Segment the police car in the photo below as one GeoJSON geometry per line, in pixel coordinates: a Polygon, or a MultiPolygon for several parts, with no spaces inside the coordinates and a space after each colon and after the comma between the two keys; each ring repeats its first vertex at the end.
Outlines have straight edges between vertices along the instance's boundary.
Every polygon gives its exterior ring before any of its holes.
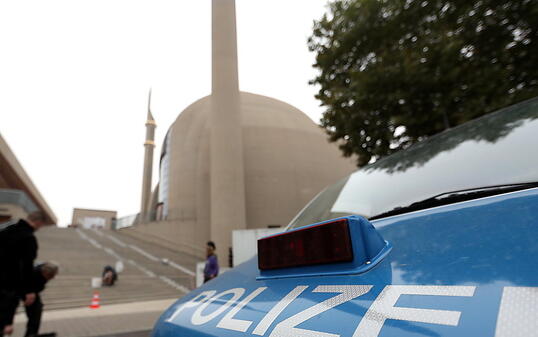
{"type": "Polygon", "coordinates": [[[336,184],[325,189],[300,212],[284,232],[258,241],[258,256],[213,280],[181,299],[162,314],[153,331],[153,337],[252,336],[285,337],[324,337],[493,336],[497,337],[538,336],[538,97],[485,116],[442,133],[357,171],[336,184]]]}

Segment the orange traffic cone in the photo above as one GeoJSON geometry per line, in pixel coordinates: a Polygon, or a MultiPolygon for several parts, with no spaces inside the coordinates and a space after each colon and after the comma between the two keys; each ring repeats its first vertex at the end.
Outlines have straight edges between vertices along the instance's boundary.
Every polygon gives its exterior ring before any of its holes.
{"type": "Polygon", "coordinates": [[[91,301],[89,308],[94,309],[100,308],[100,302],[99,293],[97,292],[95,292],[91,301]]]}

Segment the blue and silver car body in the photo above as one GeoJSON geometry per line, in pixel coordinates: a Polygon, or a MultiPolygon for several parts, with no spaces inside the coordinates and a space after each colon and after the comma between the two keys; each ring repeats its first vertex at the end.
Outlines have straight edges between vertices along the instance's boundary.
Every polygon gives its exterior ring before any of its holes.
{"type": "MultiPolygon", "coordinates": [[[[340,219],[348,224],[353,256],[351,260],[280,268],[273,266],[262,271],[263,257],[258,256],[211,281],[182,298],[162,314],[153,331],[154,337],[251,336],[289,337],[301,336],[320,337],[497,336],[538,336],[538,168],[538,99],[533,99],[486,116],[440,134],[362,169],[320,193],[292,222],[283,236],[310,231],[340,219]]],[[[278,254],[289,250],[277,251],[269,254],[278,254]]],[[[294,262],[294,255],[285,260],[294,262]]]]}

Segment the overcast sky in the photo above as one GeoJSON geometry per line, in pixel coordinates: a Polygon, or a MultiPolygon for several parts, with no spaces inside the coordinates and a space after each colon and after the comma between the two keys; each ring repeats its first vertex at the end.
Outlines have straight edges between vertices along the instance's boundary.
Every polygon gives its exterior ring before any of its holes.
{"type": "MultiPolygon", "coordinates": [[[[96,0],[90,1],[68,0],[7,0],[0,3],[0,132],[58,217],[61,225],[70,223],[73,207],[117,210],[120,217],[138,212],[140,204],[143,152],[148,88],[153,87],[152,111],[158,125],[156,139],[158,154],[165,133],[181,111],[196,100],[210,93],[211,15],[210,0],[96,0]]],[[[317,74],[312,67],[314,56],[307,50],[306,41],[311,32],[313,20],[320,18],[326,9],[326,0],[237,0],[239,74],[241,90],[274,97],[296,106],[317,122],[322,111],[314,97],[316,89],[306,83],[317,74]]],[[[157,155],[154,170],[154,185],[157,181],[157,155]]]]}

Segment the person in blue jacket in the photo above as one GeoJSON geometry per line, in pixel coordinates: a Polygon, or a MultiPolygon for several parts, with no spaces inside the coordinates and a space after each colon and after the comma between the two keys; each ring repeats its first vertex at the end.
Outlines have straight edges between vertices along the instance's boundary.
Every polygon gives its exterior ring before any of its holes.
{"type": "Polygon", "coordinates": [[[215,253],[216,247],[213,241],[208,241],[206,248],[206,257],[207,255],[206,263],[204,269],[204,283],[218,276],[219,271],[219,267],[217,255],[215,253]]]}

